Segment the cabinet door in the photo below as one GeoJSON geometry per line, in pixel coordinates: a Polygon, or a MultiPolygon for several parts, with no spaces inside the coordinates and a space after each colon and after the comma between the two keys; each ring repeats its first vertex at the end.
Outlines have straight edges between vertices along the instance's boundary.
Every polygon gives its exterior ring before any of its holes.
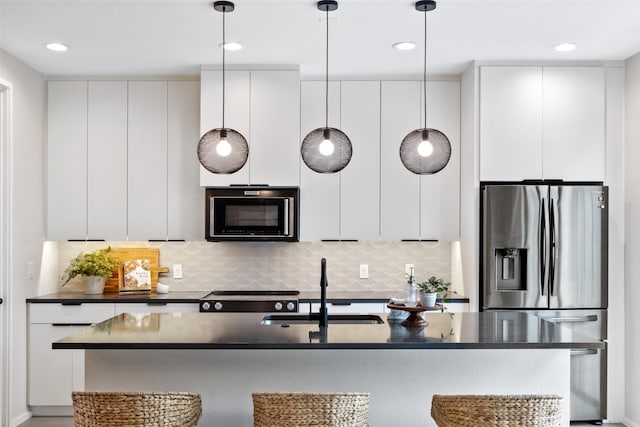
{"type": "Polygon", "coordinates": [[[197,157],[197,145],[199,138],[199,125],[198,116],[200,100],[200,84],[196,81],[170,81],[168,85],[168,215],[168,239],[185,240],[202,240],[204,236],[204,191],[199,184],[199,163],[197,157]]]}
{"type": "Polygon", "coordinates": [[[87,179],[88,191],[87,213],[88,239],[126,240],[127,232],[127,81],[90,81],[88,85],[88,136],[87,161],[88,175],[87,179]]]}
{"type": "Polygon", "coordinates": [[[300,92],[299,73],[295,71],[251,71],[251,121],[250,180],[251,184],[265,184],[275,186],[299,186],[300,154],[299,148],[300,92]]]}
{"type": "Polygon", "coordinates": [[[538,179],[542,176],[542,67],[513,67],[489,66],[480,69],[480,180],[507,180],[538,179]]]}
{"type": "Polygon", "coordinates": [[[87,235],[87,81],[49,81],[48,86],[47,190],[47,240],[86,239],[87,235]]]}
{"type": "Polygon", "coordinates": [[[435,82],[427,82],[427,126],[444,132],[451,144],[451,159],[444,169],[434,175],[424,175],[420,177],[420,235],[422,240],[438,240],[453,241],[459,239],[460,164],[460,84],[456,81],[439,81],[435,82]]]}
{"type": "Polygon", "coordinates": [[[604,181],[605,147],[605,84],[603,67],[544,67],[543,104],[543,171],[542,176],[546,179],[583,180],[604,181]]]}
{"type": "MultiPolygon", "coordinates": [[[[340,173],[330,174],[323,174],[317,173],[310,169],[301,161],[300,183],[301,191],[300,209],[301,240],[314,241],[325,239],[340,239],[340,173]]],[[[325,83],[318,81],[307,81],[301,83],[301,124],[300,145],[307,134],[313,130],[325,126],[325,83]]],[[[340,128],[340,87],[339,82],[329,82],[329,126],[340,128]]]]}
{"type": "MultiPolygon", "coordinates": [[[[250,163],[252,159],[250,125],[250,106],[251,84],[249,71],[225,71],[225,127],[233,129],[242,134],[249,144],[249,158],[246,164],[238,171],[232,174],[213,174],[208,171],[200,165],[200,186],[224,186],[232,184],[249,184],[249,175],[250,163]]],[[[200,137],[209,130],[222,127],[222,71],[203,71],[201,75],[201,96],[200,137]]],[[[197,158],[197,152],[195,147],[194,152],[197,158]]]]}
{"type": "Polygon", "coordinates": [[[129,85],[128,114],[128,239],[133,240],[166,239],[167,233],[167,81],[131,81],[129,85]]]}
{"type": "Polygon", "coordinates": [[[348,166],[340,172],[340,239],[371,240],[378,240],[380,233],[380,193],[379,188],[380,172],[380,82],[375,81],[365,82],[351,81],[341,83],[341,123],[342,129],[350,139],[353,147],[353,156],[348,166]]]}
{"type": "Polygon", "coordinates": [[[197,303],[164,303],[166,304],[158,303],[119,303],[115,304],[115,309],[116,315],[123,313],[194,313],[199,312],[199,304],[197,303]]]}
{"type": "Polygon", "coordinates": [[[84,390],[84,379],[74,378],[74,353],[84,354],[82,350],[53,350],[51,346],[53,342],[72,334],[72,326],[54,326],[50,324],[30,324],[29,329],[29,404],[36,406],[68,406],[72,405],[71,396],[72,390],[84,390]]]}
{"type": "Polygon", "coordinates": [[[381,162],[380,178],[381,204],[380,214],[381,230],[381,239],[389,241],[407,239],[419,239],[420,210],[420,177],[406,169],[401,162],[399,155],[399,150],[401,142],[408,133],[420,127],[421,120],[420,93],[420,82],[404,82],[382,81],[381,86],[381,146],[380,150],[381,162]]]}

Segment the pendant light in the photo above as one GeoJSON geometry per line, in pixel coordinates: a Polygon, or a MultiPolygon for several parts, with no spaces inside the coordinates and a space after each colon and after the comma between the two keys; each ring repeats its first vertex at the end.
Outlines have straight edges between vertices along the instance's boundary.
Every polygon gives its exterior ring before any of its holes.
{"type": "Polygon", "coordinates": [[[225,127],[225,45],[226,41],[225,36],[225,14],[233,11],[235,7],[233,2],[228,1],[217,1],[212,4],[215,10],[222,13],[223,44],[222,45],[222,127],[210,130],[203,135],[198,144],[198,158],[203,167],[212,173],[221,174],[230,174],[236,172],[244,166],[248,158],[249,150],[248,144],[245,138],[236,130],[225,127]]]}
{"type": "Polygon", "coordinates": [[[328,126],[328,68],[329,46],[329,11],[335,11],[338,7],[338,3],[334,0],[322,0],[317,3],[317,8],[322,11],[326,12],[326,45],[325,96],[325,127],[315,129],[306,135],[302,143],[301,150],[302,159],[309,168],[318,173],[333,173],[338,172],[346,167],[350,161],[352,156],[352,145],[347,135],[339,129],[333,128],[328,126]]]}
{"type": "Polygon", "coordinates": [[[423,81],[424,113],[424,128],[414,130],[405,136],[400,147],[400,157],[403,164],[408,170],[416,174],[425,175],[437,173],[447,165],[450,159],[451,153],[451,145],[446,135],[437,129],[427,128],[427,75],[426,71],[427,59],[427,12],[436,9],[436,2],[433,0],[420,0],[415,5],[415,9],[420,12],[424,12],[424,60],[423,81]]]}

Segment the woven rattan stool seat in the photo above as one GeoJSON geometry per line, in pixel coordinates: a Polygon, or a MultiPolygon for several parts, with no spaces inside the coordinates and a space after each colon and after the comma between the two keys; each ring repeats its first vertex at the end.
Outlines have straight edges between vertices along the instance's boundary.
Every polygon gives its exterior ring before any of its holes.
{"type": "Polygon", "coordinates": [[[149,427],[153,426],[162,427],[191,427],[196,425],[201,413],[201,399],[199,394],[183,392],[72,392],[74,419],[75,427],[105,427],[110,426],[149,427]]]}
{"type": "Polygon", "coordinates": [[[549,395],[521,395],[517,396],[497,395],[434,395],[432,399],[431,416],[439,427],[462,427],[491,426],[512,427],[517,426],[540,427],[561,426],[561,397],[549,395]]]}
{"type": "Polygon", "coordinates": [[[278,427],[311,426],[353,427],[363,427],[368,425],[369,393],[299,393],[269,392],[267,393],[253,393],[254,419],[254,427],[278,427]]]}

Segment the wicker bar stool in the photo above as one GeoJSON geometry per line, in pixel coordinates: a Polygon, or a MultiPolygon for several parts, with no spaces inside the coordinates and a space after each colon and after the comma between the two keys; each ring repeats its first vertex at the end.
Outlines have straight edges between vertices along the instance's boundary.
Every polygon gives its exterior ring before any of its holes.
{"type": "Polygon", "coordinates": [[[434,395],[432,399],[431,416],[439,427],[462,427],[491,426],[512,427],[516,426],[539,427],[561,426],[561,397],[553,395],[517,395],[513,396],[503,395],[434,395]]]}
{"type": "Polygon", "coordinates": [[[343,393],[313,393],[265,392],[252,394],[254,411],[254,427],[279,427],[312,426],[353,427],[364,427],[368,425],[368,416],[370,393],[347,392],[343,393]]]}
{"type": "Polygon", "coordinates": [[[109,427],[114,426],[147,427],[151,426],[164,427],[195,427],[202,411],[200,395],[195,393],[181,392],[83,392],[73,391],[72,396],[75,427],[109,427]]]}

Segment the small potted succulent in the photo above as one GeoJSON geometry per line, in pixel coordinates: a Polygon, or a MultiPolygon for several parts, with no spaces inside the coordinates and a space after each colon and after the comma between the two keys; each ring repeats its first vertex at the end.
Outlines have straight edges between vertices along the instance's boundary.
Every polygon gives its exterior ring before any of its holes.
{"type": "Polygon", "coordinates": [[[419,290],[419,300],[421,305],[427,307],[431,307],[435,306],[436,300],[439,293],[443,297],[445,297],[452,283],[446,282],[441,278],[437,278],[433,276],[426,281],[418,284],[419,290]]]}
{"type": "Polygon", "coordinates": [[[81,253],[70,261],[61,278],[63,287],[72,279],[77,276],[82,276],[85,284],[85,294],[101,294],[104,289],[105,280],[112,276],[114,270],[120,267],[121,261],[113,256],[109,247],[85,254],[81,253]]]}

